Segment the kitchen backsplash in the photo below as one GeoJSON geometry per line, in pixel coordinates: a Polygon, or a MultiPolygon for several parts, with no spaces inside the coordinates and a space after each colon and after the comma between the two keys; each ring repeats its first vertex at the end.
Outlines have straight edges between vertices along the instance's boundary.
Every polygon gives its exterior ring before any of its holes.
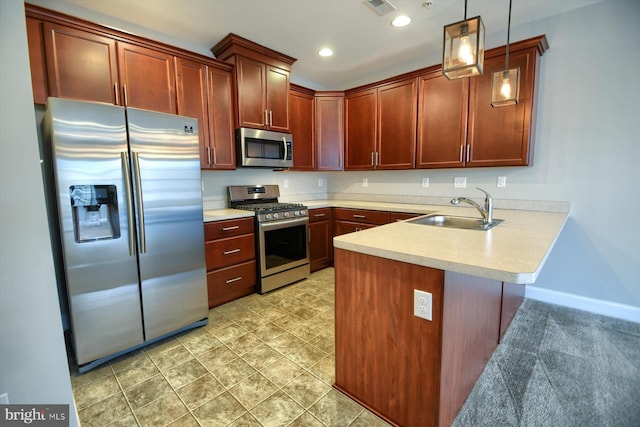
{"type": "Polygon", "coordinates": [[[227,186],[234,185],[276,184],[280,186],[281,201],[292,202],[307,200],[327,199],[327,173],[317,172],[307,172],[275,171],[267,169],[240,168],[234,171],[202,171],[203,193],[203,204],[204,210],[227,208],[227,186]]]}

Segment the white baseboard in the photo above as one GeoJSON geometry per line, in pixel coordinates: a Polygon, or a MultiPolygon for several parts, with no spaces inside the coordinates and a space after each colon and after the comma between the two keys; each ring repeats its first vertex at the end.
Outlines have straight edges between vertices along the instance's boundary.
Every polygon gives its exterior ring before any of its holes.
{"type": "Polygon", "coordinates": [[[529,285],[525,287],[525,298],[533,299],[553,304],[565,306],[606,316],[625,320],[637,323],[640,323],[640,307],[600,300],[562,292],[547,289],[529,285]]]}

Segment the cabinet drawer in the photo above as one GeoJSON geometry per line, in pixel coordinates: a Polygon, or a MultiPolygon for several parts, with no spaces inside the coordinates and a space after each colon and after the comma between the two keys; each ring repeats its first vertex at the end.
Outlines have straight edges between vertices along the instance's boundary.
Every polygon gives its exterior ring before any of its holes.
{"type": "Polygon", "coordinates": [[[232,237],[250,233],[254,233],[254,219],[251,217],[247,218],[209,222],[205,223],[205,241],[208,241],[216,239],[232,237]]]}
{"type": "Polygon", "coordinates": [[[248,262],[212,271],[207,274],[207,279],[209,299],[236,292],[240,289],[252,288],[256,283],[256,262],[253,260],[248,262]]]}
{"type": "Polygon", "coordinates": [[[322,221],[331,220],[331,208],[318,208],[314,209],[308,209],[309,217],[309,222],[312,223],[322,221]]]}
{"type": "Polygon", "coordinates": [[[389,212],[383,211],[363,210],[355,209],[337,208],[335,212],[336,220],[340,220],[380,225],[389,223],[390,219],[389,212]]]}
{"type": "Polygon", "coordinates": [[[216,240],[205,243],[206,262],[208,271],[229,266],[251,260],[255,258],[255,249],[254,234],[248,234],[242,236],[216,240]]]}

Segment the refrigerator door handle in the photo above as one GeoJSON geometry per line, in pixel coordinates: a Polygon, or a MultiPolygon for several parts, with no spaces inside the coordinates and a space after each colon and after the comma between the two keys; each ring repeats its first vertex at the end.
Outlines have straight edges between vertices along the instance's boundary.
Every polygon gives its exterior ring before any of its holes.
{"type": "Polygon", "coordinates": [[[137,152],[132,152],[133,163],[135,182],[136,191],[137,195],[136,200],[136,208],[138,216],[138,221],[140,244],[140,253],[146,253],[146,237],[145,232],[144,211],[141,180],[140,174],[139,159],[137,152]]]}
{"type": "Polygon", "coordinates": [[[134,219],[133,212],[133,196],[131,186],[131,175],[129,157],[128,152],[121,152],[121,158],[124,175],[124,185],[126,200],[127,217],[128,227],[128,237],[129,255],[134,257],[136,248],[135,247],[134,219]]]}

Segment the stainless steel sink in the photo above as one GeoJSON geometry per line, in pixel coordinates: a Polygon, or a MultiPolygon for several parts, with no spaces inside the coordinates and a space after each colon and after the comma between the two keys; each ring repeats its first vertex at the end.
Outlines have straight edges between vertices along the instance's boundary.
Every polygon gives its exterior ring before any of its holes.
{"type": "Polygon", "coordinates": [[[505,220],[495,219],[489,224],[485,224],[483,219],[479,218],[465,217],[446,215],[433,214],[420,217],[407,221],[416,224],[435,226],[439,227],[452,228],[476,230],[480,230],[487,231],[505,220]]]}

